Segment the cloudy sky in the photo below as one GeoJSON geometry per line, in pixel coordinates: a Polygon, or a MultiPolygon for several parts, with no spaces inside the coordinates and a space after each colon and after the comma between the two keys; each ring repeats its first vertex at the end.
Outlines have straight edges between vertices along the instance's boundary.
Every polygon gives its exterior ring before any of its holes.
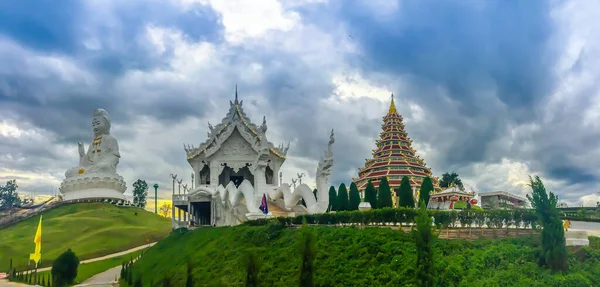
{"type": "Polygon", "coordinates": [[[599,200],[600,124],[600,22],[596,21],[600,8],[599,1],[404,1],[382,0],[104,0],[0,1],[0,180],[17,179],[21,192],[55,193],[67,169],[78,163],[77,141],[91,142],[91,112],[96,108],[105,108],[114,120],[112,133],[119,141],[122,157],[118,170],[130,185],[138,178],[160,185],[163,197],[169,194],[171,172],[190,180],[191,169],[185,159],[183,143],[196,145],[206,139],[207,122],[218,123],[227,111],[237,83],[246,112],[256,124],[266,115],[269,139],[276,144],[292,141],[283,173],[287,182],[299,171],[308,174],[308,183],[314,183],[316,164],[327,144],[329,129],[335,128],[333,184],[349,183],[372,149],[393,92],[399,111],[404,117],[407,131],[436,177],[447,171],[457,171],[469,188],[479,191],[504,190],[521,194],[527,193],[527,174],[540,175],[549,188],[570,204],[590,204],[599,200]]]}

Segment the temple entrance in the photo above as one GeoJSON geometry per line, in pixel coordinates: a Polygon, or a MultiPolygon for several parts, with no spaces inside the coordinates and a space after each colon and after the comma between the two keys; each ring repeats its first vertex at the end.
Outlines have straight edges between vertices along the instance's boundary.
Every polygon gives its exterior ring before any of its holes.
{"type": "Polygon", "coordinates": [[[237,188],[244,180],[248,180],[254,187],[254,177],[247,165],[237,171],[239,172],[234,172],[233,168],[226,166],[224,166],[223,170],[219,176],[219,185],[223,185],[225,188],[231,181],[237,188]]]}
{"type": "Polygon", "coordinates": [[[191,203],[192,207],[193,215],[194,216],[193,225],[198,226],[210,226],[211,224],[211,204],[210,200],[205,202],[193,202],[191,203]]]}

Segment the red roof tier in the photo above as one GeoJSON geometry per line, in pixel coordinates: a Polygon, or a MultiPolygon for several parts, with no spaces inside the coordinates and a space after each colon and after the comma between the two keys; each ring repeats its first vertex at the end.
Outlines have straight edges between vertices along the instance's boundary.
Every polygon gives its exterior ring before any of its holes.
{"type": "MultiPolygon", "coordinates": [[[[420,188],[423,178],[432,175],[430,170],[412,147],[412,141],[408,136],[404,128],[403,119],[401,115],[397,113],[393,95],[388,112],[383,118],[382,130],[380,133],[380,138],[376,140],[376,147],[372,152],[372,158],[365,160],[365,166],[358,169],[359,176],[353,180],[357,185],[360,190],[364,190],[370,179],[377,189],[381,177],[387,177],[389,183],[391,188],[397,189],[401,183],[402,177],[408,176],[413,187],[420,188]]],[[[439,190],[438,178],[432,177],[435,190],[439,190]]]]}

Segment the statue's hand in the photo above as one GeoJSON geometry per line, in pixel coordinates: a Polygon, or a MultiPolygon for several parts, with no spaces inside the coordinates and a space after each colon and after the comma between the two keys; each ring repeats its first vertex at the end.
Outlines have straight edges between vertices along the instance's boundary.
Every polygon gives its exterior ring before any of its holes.
{"type": "Polygon", "coordinates": [[[84,146],[82,142],[78,142],[78,151],[80,156],[83,157],[85,154],[84,146]]]}

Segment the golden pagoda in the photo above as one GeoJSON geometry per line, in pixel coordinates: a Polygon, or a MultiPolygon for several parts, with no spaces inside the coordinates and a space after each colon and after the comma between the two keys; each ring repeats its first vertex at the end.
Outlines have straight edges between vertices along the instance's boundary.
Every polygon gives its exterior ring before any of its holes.
{"type": "MultiPolygon", "coordinates": [[[[360,192],[364,191],[369,180],[378,188],[381,177],[386,177],[394,195],[396,197],[395,193],[398,189],[404,176],[409,177],[414,195],[418,191],[424,178],[428,176],[432,179],[435,191],[439,191],[438,178],[432,176],[431,170],[427,167],[425,163],[416,153],[412,146],[412,141],[405,131],[402,116],[398,114],[394,101],[393,93],[388,113],[383,118],[382,132],[380,133],[380,137],[376,142],[377,147],[372,154],[372,158],[366,159],[365,166],[358,169],[358,178],[353,178],[353,182],[357,185],[360,192]]],[[[394,200],[394,206],[397,206],[397,200],[394,200]]]]}

